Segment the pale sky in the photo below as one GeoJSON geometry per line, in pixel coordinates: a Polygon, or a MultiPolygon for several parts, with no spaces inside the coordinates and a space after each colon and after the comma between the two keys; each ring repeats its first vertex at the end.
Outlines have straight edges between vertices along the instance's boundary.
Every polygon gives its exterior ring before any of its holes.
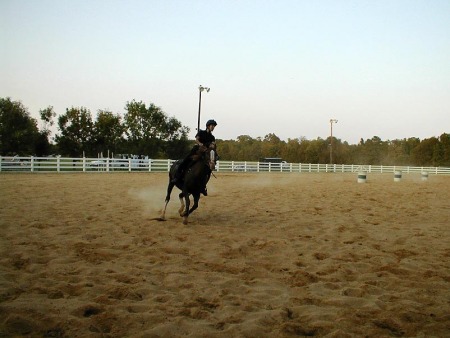
{"type": "Polygon", "coordinates": [[[422,139],[450,132],[450,0],[329,0],[270,0],[223,1],[213,0],[158,1],[146,0],[0,0],[0,96],[20,100],[29,110],[33,117],[38,118],[40,109],[52,106],[59,116],[69,107],[86,107],[95,116],[100,108],[124,115],[125,102],[133,100],[153,103],[191,129],[190,138],[194,137],[197,124],[199,85],[210,87],[211,91],[202,95],[202,128],[209,117],[219,122],[214,134],[221,139],[235,139],[240,135],[248,135],[254,138],[273,133],[282,139],[305,137],[310,140],[330,136],[330,118],[340,121],[333,126],[333,136],[355,145],[360,140],[379,136],[382,140],[418,137],[422,139]]]}

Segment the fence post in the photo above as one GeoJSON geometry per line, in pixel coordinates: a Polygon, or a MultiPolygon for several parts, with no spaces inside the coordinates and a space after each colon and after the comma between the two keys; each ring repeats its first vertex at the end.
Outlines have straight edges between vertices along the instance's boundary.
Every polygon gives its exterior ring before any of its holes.
{"type": "Polygon", "coordinates": [[[34,172],[34,157],[32,156],[30,156],[30,160],[31,172],[34,172]]]}
{"type": "Polygon", "coordinates": [[[0,156],[0,173],[2,170],[2,156],[0,156]]]}
{"type": "Polygon", "coordinates": [[[57,172],[60,172],[60,155],[57,155],[57,160],[56,158],[57,162],[57,172]]]}

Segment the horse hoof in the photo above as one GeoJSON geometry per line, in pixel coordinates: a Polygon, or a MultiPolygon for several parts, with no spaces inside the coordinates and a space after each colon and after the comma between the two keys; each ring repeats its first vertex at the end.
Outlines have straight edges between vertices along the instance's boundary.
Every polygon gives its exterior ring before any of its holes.
{"type": "Polygon", "coordinates": [[[188,223],[188,219],[186,218],[184,218],[183,223],[185,225],[189,224],[188,223]]]}

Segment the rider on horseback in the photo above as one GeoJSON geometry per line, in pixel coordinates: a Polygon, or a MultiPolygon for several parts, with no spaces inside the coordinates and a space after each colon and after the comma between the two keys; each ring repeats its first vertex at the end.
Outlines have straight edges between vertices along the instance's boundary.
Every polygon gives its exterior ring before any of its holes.
{"type": "MultiPolygon", "coordinates": [[[[197,154],[206,152],[208,150],[216,150],[215,138],[212,134],[217,124],[215,120],[208,120],[206,124],[206,130],[199,130],[196,136],[195,142],[196,143],[187,156],[180,163],[175,174],[175,176],[172,181],[172,183],[176,183],[182,179],[184,173],[189,166],[192,162],[192,157],[197,154]]],[[[206,197],[207,195],[206,184],[202,192],[206,197]]]]}

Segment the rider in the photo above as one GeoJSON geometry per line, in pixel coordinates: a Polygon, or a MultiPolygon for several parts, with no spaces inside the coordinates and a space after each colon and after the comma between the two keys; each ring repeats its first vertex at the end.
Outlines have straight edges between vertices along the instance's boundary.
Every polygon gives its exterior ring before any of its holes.
{"type": "MultiPolygon", "coordinates": [[[[199,150],[202,152],[209,150],[215,150],[216,148],[215,138],[212,133],[217,125],[217,122],[212,119],[207,121],[206,126],[206,130],[199,130],[197,134],[195,139],[195,143],[196,143],[189,153],[183,160],[179,165],[172,181],[172,183],[178,182],[182,177],[183,172],[187,169],[192,159],[192,155],[196,154],[199,150]]],[[[205,186],[202,192],[207,197],[207,191],[205,186]]]]}

